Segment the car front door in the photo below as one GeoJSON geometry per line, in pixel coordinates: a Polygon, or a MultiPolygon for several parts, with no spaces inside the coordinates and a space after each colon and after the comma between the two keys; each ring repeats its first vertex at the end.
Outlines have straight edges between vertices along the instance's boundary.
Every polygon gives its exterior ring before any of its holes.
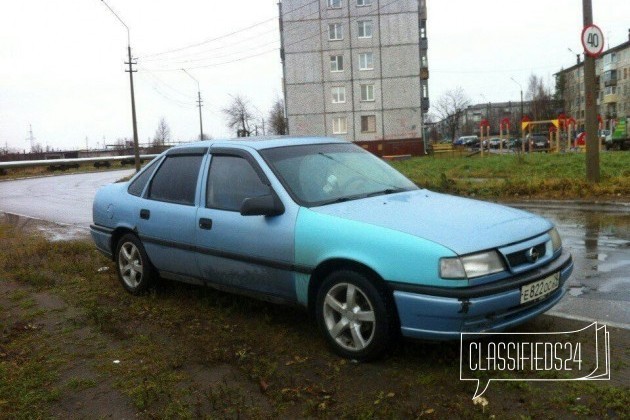
{"type": "Polygon", "coordinates": [[[207,155],[207,147],[197,149],[174,149],[168,153],[150,182],[138,212],[137,232],[152,263],[163,276],[173,278],[178,276],[195,277],[199,274],[194,250],[197,204],[199,197],[200,184],[199,175],[203,160],[207,155]]]}
{"type": "Polygon", "coordinates": [[[276,298],[286,301],[297,301],[293,274],[295,209],[289,208],[283,214],[272,216],[243,216],[240,212],[243,201],[248,198],[274,194],[269,179],[255,158],[248,152],[236,149],[213,149],[211,153],[206,185],[198,212],[196,231],[198,265],[202,278],[216,286],[222,286],[233,291],[252,292],[270,298],[276,298]]]}

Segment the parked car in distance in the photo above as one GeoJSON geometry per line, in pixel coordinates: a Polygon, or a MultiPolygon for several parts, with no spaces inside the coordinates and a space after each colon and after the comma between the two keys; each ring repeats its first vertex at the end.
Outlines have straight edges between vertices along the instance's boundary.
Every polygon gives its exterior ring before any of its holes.
{"type": "Polygon", "coordinates": [[[507,141],[504,139],[497,138],[493,138],[489,140],[489,147],[494,149],[498,149],[502,147],[505,148],[507,145],[507,141]]]}
{"type": "Polygon", "coordinates": [[[420,188],[380,159],[354,144],[337,139],[276,137],[205,141],[178,146],[164,152],[127,182],[108,185],[98,190],[93,203],[92,238],[100,251],[113,259],[122,287],[132,294],[142,294],[158,277],[208,286],[276,302],[302,306],[313,314],[330,348],[340,356],[367,361],[382,355],[399,335],[413,338],[443,340],[460,339],[460,332],[497,332],[522,323],[550,309],[564,296],[573,265],[570,253],[563,249],[560,236],[551,222],[527,212],[499,205],[436,193],[420,188]]]}
{"type": "Polygon", "coordinates": [[[456,145],[461,145],[468,146],[471,144],[476,143],[478,147],[479,141],[479,140],[478,136],[474,135],[469,135],[471,136],[462,136],[457,139],[453,144],[456,145]]]}
{"type": "Polygon", "coordinates": [[[510,149],[516,149],[521,150],[522,148],[522,139],[518,138],[513,138],[508,141],[507,146],[510,149]]]}
{"type": "Polygon", "coordinates": [[[536,134],[528,134],[526,137],[526,151],[548,151],[550,147],[550,143],[549,139],[546,135],[536,134]]]}

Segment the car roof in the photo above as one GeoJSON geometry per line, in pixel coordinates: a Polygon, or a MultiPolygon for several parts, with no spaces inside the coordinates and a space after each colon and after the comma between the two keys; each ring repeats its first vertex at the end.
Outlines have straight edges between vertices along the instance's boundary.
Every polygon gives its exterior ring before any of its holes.
{"type": "Polygon", "coordinates": [[[257,137],[245,137],[229,139],[217,139],[193,142],[176,146],[173,148],[224,147],[244,147],[259,150],[298,145],[309,145],[339,143],[350,143],[347,141],[339,138],[323,137],[301,136],[261,136],[257,137]]]}

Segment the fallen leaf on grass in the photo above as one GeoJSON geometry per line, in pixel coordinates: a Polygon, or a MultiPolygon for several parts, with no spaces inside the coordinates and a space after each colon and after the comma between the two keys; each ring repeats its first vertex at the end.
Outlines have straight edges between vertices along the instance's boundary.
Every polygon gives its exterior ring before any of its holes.
{"type": "Polygon", "coordinates": [[[269,384],[262,378],[260,378],[259,383],[260,391],[264,393],[269,388],[270,384],[269,384]]]}
{"type": "Polygon", "coordinates": [[[485,408],[489,403],[489,401],[483,397],[481,396],[474,398],[473,401],[474,405],[481,405],[482,407],[482,412],[485,412],[485,408]]]}

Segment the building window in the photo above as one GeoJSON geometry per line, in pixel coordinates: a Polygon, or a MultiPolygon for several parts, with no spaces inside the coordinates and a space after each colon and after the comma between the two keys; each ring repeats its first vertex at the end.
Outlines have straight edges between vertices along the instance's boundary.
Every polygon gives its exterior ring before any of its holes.
{"type": "Polygon", "coordinates": [[[332,103],[345,103],[346,101],[346,92],[345,87],[333,87],[332,90],[332,103]]]}
{"type": "Polygon", "coordinates": [[[362,84],[360,85],[361,93],[361,101],[374,101],[374,85],[372,84],[362,84]]]}
{"type": "Polygon", "coordinates": [[[370,115],[366,116],[361,116],[361,132],[364,133],[371,133],[376,132],[376,116],[374,115],[370,115]]]}
{"type": "Polygon", "coordinates": [[[331,8],[341,8],[342,4],[341,5],[341,0],[328,0],[328,7],[331,8]]]}
{"type": "Polygon", "coordinates": [[[347,132],[347,118],[345,117],[336,117],[334,118],[333,119],[333,134],[346,134],[347,132]]]}
{"type": "Polygon", "coordinates": [[[426,68],[428,67],[428,63],[427,56],[424,54],[423,53],[421,60],[421,67],[426,68]]]}
{"type": "Polygon", "coordinates": [[[362,6],[368,6],[372,5],[373,0],[357,0],[357,6],[361,7],[362,6]]]}
{"type": "Polygon", "coordinates": [[[423,84],[422,87],[422,97],[424,98],[428,98],[428,86],[425,84],[423,84]]]}
{"type": "Polygon", "coordinates": [[[372,38],[373,30],[373,26],[372,21],[359,21],[358,24],[358,37],[361,38],[372,38]]]}
{"type": "Polygon", "coordinates": [[[334,55],[336,56],[331,56],[331,62],[330,60],[331,68],[331,72],[342,72],[343,70],[343,56],[341,55],[334,55]]]}
{"type": "Polygon", "coordinates": [[[333,24],[329,24],[329,39],[330,41],[341,40],[343,39],[343,28],[341,23],[335,23],[333,24]]]}
{"type": "Polygon", "coordinates": [[[373,70],[374,66],[373,52],[369,52],[367,53],[363,53],[359,54],[359,70],[373,70]]]}

